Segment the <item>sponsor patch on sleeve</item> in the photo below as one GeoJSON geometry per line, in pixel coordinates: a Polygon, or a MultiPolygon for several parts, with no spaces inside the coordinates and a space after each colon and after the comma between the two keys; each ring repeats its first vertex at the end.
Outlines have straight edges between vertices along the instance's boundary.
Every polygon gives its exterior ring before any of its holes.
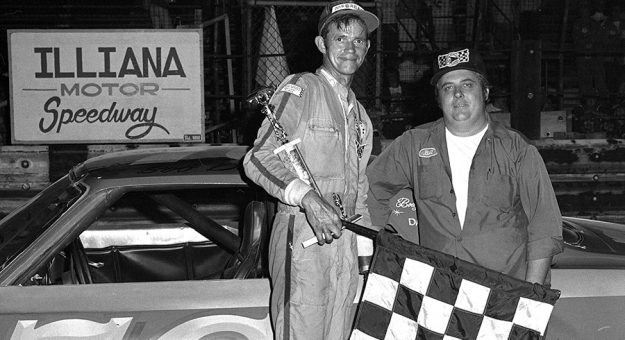
{"type": "Polygon", "coordinates": [[[300,87],[294,84],[288,84],[284,86],[280,91],[287,92],[297,96],[300,97],[302,96],[303,89],[300,87]]]}

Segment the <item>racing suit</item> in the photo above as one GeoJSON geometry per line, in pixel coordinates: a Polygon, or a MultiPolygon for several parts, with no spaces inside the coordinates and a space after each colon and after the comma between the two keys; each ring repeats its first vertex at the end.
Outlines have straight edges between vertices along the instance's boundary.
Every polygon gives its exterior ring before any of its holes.
{"type": "Polygon", "coordinates": [[[536,148],[528,143],[517,133],[490,119],[488,128],[477,149],[470,169],[466,218],[462,228],[457,214],[443,119],[439,119],[406,132],[395,140],[369,167],[367,173],[370,184],[368,204],[374,225],[384,225],[389,215],[388,199],[404,188],[413,189],[416,206],[421,245],[444,252],[470,262],[525,280],[528,261],[550,257],[562,251],[562,224],[560,212],[545,165],[536,148]]]}
{"type": "MultiPolygon", "coordinates": [[[[315,236],[299,204],[310,187],[298,178],[283,154],[274,155],[274,149],[280,146],[269,122],[264,119],[253,146],[244,159],[244,169],[249,178],[279,200],[269,245],[269,267],[272,286],[271,315],[276,339],[343,339],[348,337],[354,317],[354,300],[358,286],[357,236],[346,229],[340,238],[322,246],[314,245],[304,249],[300,243],[315,236]]],[[[365,204],[368,185],[365,172],[372,145],[372,125],[363,107],[356,99],[353,91],[340,84],[327,72],[320,67],[315,74],[309,73],[290,75],[282,82],[270,100],[277,118],[291,141],[300,138],[299,148],[325,200],[333,205],[332,193],[338,193],[342,200],[345,215],[362,214],[359,224],[371,226],[369,214],[365,204]]],[[[372,254],[372,241],[368,240],[367,247],[372,254]]]]}

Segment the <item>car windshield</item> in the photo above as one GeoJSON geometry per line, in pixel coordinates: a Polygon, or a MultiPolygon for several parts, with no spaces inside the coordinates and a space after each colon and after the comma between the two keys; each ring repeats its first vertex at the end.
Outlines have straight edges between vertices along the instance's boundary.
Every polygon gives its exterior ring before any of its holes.
{"type": "Polygon", "coordinates": [[[66,175],[43,191],[26,205],[18,209],[0,222],[0,262],[3,269],[8,262],[18,254],[29,244],[41,235],[53,221],[70,207],[84,192],[84,188],[72,185],[66,175]]]}

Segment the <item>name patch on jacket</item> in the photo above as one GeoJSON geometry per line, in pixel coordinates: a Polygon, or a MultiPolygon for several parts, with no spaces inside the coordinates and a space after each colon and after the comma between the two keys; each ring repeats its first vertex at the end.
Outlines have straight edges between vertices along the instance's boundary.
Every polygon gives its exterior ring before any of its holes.
{"type": "Polygon", "coordinates": [[[438,155],[438,153],[436,149],[434,148],[424,148],[420,150],[418,154],[420,158],[429,158],[438,155]]]}
{"type": "Polygon", "coordinates": [[[389,208],[391,209],[391,213],[388,218],[387,224],[393,227],[397,233],[405,239],[416,244],[420,243],[418,227],[417,210],[416,205],[413,199],[413,192],[411,188],[404,188],[397,193],[389,202],[389,208]]]}
{"type": "Polygon", "coordinates": [[[303,89],[300,87],[294,84],[286,84],[281,90],[281,91],[290,93],[299,97],[303,96],[302,95],[303,89]]]}

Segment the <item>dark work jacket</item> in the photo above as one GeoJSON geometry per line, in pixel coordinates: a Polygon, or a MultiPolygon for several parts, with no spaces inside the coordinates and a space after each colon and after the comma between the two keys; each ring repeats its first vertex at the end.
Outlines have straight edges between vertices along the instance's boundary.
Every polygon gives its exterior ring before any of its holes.
{"type": "Polygon", "coordinates": [[[524,280],[528,261],[550,257],[562,251],[562,223],[559,207],[545,165],[536,148],[525,140],[519,133],[491,120],[489,126],[478,147],[471,166],[469,178],[467,211],[463,229],[460,224],[456,208],[456,197],[453,191],[443,118],[405,132],[383,151],[367,169],[370,187],[368,202],[373,225],[384,226],[389,214],[389,199],[402,189],[413,189],[416,204],[421,245],[431,248],[524,280]]]}

